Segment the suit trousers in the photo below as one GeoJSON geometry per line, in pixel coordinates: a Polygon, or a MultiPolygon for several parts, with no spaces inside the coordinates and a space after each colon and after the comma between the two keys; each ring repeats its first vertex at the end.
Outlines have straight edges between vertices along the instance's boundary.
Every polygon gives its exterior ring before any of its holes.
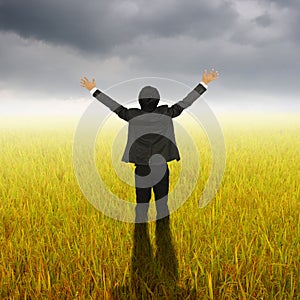
{"type": "Polygon", "coordinates": [[[156,220],[161,219],[169,216],[169,211],[167,203],[168,202],[169,182],[169,168],[167,163],[160,165],[140,165],[136,164],[135,171],[135,178],[136,200],[137,203],[136,208],[136,223],[142,223],[147,222],[148,216],[148,212],[149,204],[151,197],[151,191],[153,187],[154,197],[155,195],[156,213],[157,211],[156,220]]]}

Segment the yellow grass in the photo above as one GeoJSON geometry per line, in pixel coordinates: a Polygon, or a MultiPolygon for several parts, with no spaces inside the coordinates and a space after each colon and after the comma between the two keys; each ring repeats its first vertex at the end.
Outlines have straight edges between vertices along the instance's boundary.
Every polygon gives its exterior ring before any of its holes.
{"type": "MultiPolygon", "coordinates": [[[[208,142],[204,133],[193,125],[189,128],[197,144],[201,161],[201,175],[197,187],[181,208],[171,214],[171,232],[178,264],[178,281],[172,284],[163,277],[157,277],[154,289],[146,281],[139,292],[149,299],[176,299],[176,292],[179,299],[296,299],[300,292],[299,246],[300,234],[300,114],[244,115],[218,115],[224,133],[227,154],[226,171],[220,188],[213,202],[201,209],[197,205],[209,172],[211,160],[208,142]]],[[[0,299],[135,299],[135,284],[130,275],[134,224],[121,222],[107,217],[93,207],[82,194],[73,171],[72,158],[72,144],[74,131],[78,118],[16,118],[2,117],[0,124],[0,299]]],[[[135,193],[134,187],[130,187],[107,171],[112,167],[109,159],[111,142],[107,133],[104,148],[103,139],[97,138],[96,155],[96,164],[118,196],[134,201],[135,193]]],[[[170,190],[174,188],[180,173],[181,162],[170,162],[170,190]]],[[[155,222],[150,222],[149,227],[150,240],[155,252],[155,222]]],[[[180,153],[186,145],[182,137],[177,136],[180,153]]],[[[132,174],[133,168],[123,163],[125,172],[132,174]]],[[[115,120],[116,128],[125,124],[122,120],[115,120]]],[[[186,119],[179,117],[176,121],[183,124],[186,119]]],[[[147,278],[156,278],[151,272],[147,278]]]]}

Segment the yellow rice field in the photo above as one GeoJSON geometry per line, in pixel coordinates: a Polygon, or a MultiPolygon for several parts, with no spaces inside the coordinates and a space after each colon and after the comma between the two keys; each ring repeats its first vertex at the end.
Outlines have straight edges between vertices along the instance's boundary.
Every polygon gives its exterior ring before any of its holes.
{"type": "MultiPolygon", "coordinates": [[[[175,281],[163,273],[155,259],[150,269],[143,264],[143,256],[137,263],[143,278],[133,279],[131,270],[134,225],[109,218],[92,206],[82,193],[75,177],[72,162],[72,146],[74,131],[79,119],[75,117],[1,117],[0,130],[0,299],[300,299],[300,124],[300,114],[219,114],[218,118],[223,129],[226,146],[226,168],[222,184],[215,197],[208,205],[200,209],[198,203],[208,175],[211,161],[209,145],[205,134],[194,126],[189,129],[198,147],[201,161],[201,175],[196,188],[183,206],[171,214],[171,234],[175,258],[166,253],[166,266],[172,258],[178,262],[178,275],[175,281]]],[[[96,143],[96,162],[108,185],[115,194],[125,199],[135,200],[135,190],[117,178],[111,170],[111,163],[109,159],[112,134],[107,129],[96,143]]],[[[170,162],[170,190],[174,188],[180,173],[181,162],[170,162]]],[[[155,222],[149,222],[150,251],[158,252],[155,231],[155,222]]],[[[184,137],[177,136],[179,152],[184,152],[184,137]]],[[[134,168],[121,162],[126,174],[132,176],[134,168]]],[[[116,118],[111,130],[124,126],[125,122],[116,118]]],[[[184,118],[175,121],[184,123],[184,118]]]]}

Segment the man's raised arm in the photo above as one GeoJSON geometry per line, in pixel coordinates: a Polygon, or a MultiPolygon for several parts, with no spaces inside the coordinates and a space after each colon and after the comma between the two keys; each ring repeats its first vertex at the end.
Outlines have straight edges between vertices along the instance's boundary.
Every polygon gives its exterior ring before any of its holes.
{"type": "Polygon", "coordinates": [[[90,94],[94,97],[100,102],[106,106],[111,110],[117,114],[121,118],[127,121],[128,121],[128,109],[123,106],[119,103],[114,100],[104,93],[99,90],[96,86],[96,83],[94,77],[90,82],[87,77],[83,77],[80,82],[81,86],[82,86],[89,90],[90,94]]]}
{"type": "Polygon", "coordinates": [[[192,105],[193,101],[194,102],[207,90],[208,86],[207,86],[210,82],[219,78],[219,73],[212,68],[208,74],[205,68],[202,78],[202,81],[185,97],[180,101],[176,103],[169,108],[168,109],[167,114],[172,118],[176,117],[180,115],[184,109],[192,105]]]}

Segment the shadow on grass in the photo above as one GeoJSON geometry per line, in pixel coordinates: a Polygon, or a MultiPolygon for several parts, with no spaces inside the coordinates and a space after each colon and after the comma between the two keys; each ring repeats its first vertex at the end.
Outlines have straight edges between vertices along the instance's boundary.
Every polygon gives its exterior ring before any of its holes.
{"type": "Polygon", "coordinates": [[[169,221],[169,217],[156,221],[156,252],[154,257],[149,236],[147,223],[136,223],[134,228],[132,257],[131,258],[131,279],[129,285],[118,287],[114,287],[111,291],[111,299],[196,299],[194,290],[185,290],[177,285],[178,277],[178,263],[172,240],[169,221]]]}

